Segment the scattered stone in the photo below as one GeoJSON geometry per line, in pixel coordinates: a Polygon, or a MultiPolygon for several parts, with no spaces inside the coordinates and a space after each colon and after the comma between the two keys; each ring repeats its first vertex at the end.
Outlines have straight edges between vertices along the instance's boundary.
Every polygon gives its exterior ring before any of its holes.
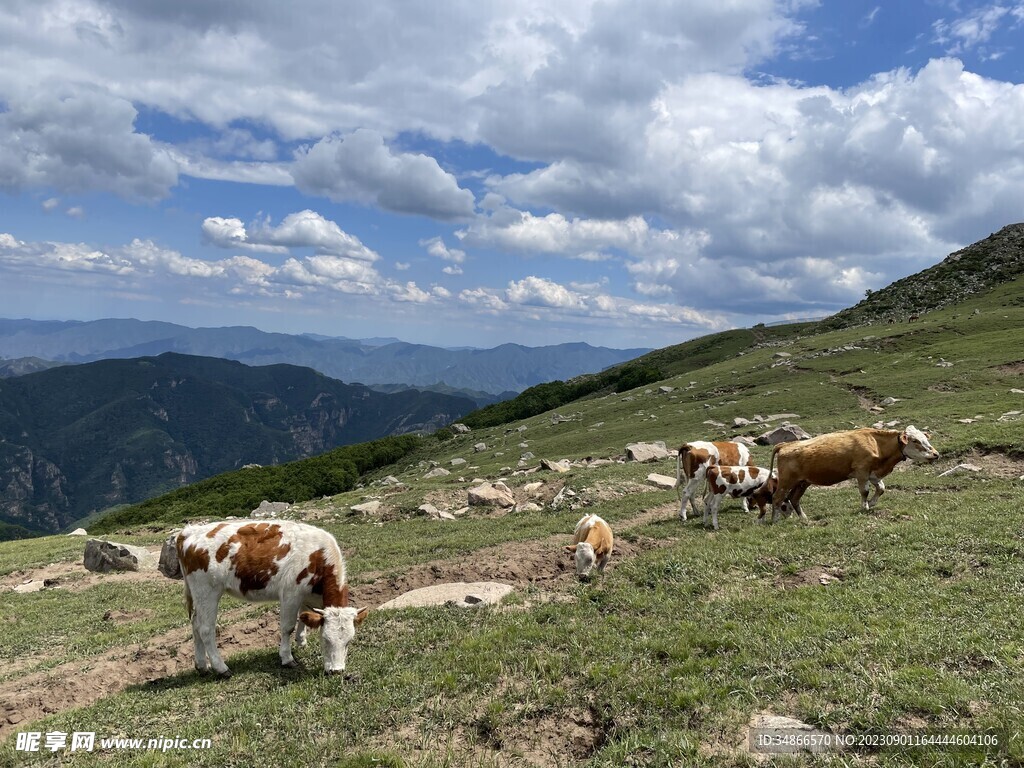
{"type": "Polygon", "coordinates": [[[884,413],[884,408],[881,407],[876,405],[869,408],[869,411],[875,413],[884,413]]]}
{"type": "Polygon", "coordinates": [[[570,471],[571,465],[567,458],[556,462],[548,459],[541,459],[540,468],[559,473],[565,473],[570,471]]]}
{"type": "Polygon", "coordinates": [[[527,461],[536,457],[532,452],[526,451],[521,456],[521,461],[527,461]]]}
{"type": "Polygon", "coordinates": [[[473,446],[473,450],[478,453],[482,452],[487,450],[487,445],[483,442],[479,442],[473,446]]]}
{"type": "Polygon", "coordinates": [[[478,582],[472,583],[456,582],[435,585],[409,591],[381,605],[377,610],[381,610],[452,605],[460,607],[475,607],[500,603],[500,601],[515,589],[510,585],[493,582],[478,582]]]}
{"type": "Polygon", "coordinates": [[[517,429],[516,431],[521,432],[519,433],[524,432],[528,429],[526,425],[520,425],[517,429]]]}
{"type": "Polygon", "coordinates": [[[533,495],[539,495],[537,492],[543,487],[544,483],[542,482],[534,482],[523,485],[522,489],[525,493],[533,495]]]}
{"type": "Polygon", "coordinates": [[[69,533],[66,535],[73,536],[88,536],[86,529],[80,527],[69,533]]]}
{"type": "Polygon", "coordinates": [[[1009,421],[1016,420],[1016,418],[1020,416],[1022,412],[1018,410],[1013,410],[1015,411],[1010,411],[1003,414],[996,420],[1001,421],[1009,421]]]}
{"type": "Polygon", "coordinates": [[[627,445],[625,449],[628,460],[639,462],[647,462],[667,458],[671,455],[662,440],[650,443],[632,443],[627,445]]]}
{"type": "Polygon", "coordinates": [[[509,508],[515,506],[515,499],[510,489],[503,483],[486,483],[468,490],[468,503],[472,506],[499,506],[503,508],[509,508]]]}
{"type": "Polygon", "coordinates": [[[659,391],[666,394],[673,392],[675,388],[671,386],[661,386],[660,388],[659,386],[659,391]]]}
{"type": "Polygon", "coordinates": [[[542,510],[541,506],[533,502],[528,502],[516,506],[515,511],[520,512],[537,512],[542,510]]]}
{"type": "Polygon", "coordinates": [[[183,578],[177,553],[176,546],[177,532],[170,535],[163,543],[160,554],[157,567],[161,574],[168,578],[179,580],[183,578]]]}
{"type": "Polygon", "coordinates": [[[450,471],[441,467],[437,467],[427,472],[423,477],[423,479],[431,479],[439,477],[449,476],[451,474],[450,471]]]}
{"type": "Polygon", "coordinates": [[[386,477],[379,481],[379,484],[385,486],[390,486],[403,485],[402,481],[395,477],[391,475],[386,477]]]}
{"type": "Polygon", "coordinates": [[[587,465],[589,467],[595,467],[609,465],[617,463],[611,459],[600,458],[598,459],[594,459],[588,462],[587,465]]]}
{"type": "Polygon", "coordinates": [[[718,428],[724,428],[726,424],[713,420],[705,420],[702,424],[712,426],[718,428]]]}
{"type": "Polygon", "coordinates": [[[940,362],[936,363],[936,367],[942,367],[944,368],[953,367],[953,363],[945,361],[940,358],[940,362]]]}
{"type": "Polygon", "coordinates": [[[155,568],[157,564],[157,558],[144,548],[98,539],[89,539],[85,547],[83,564],[86,569],[93,572],[106,573],[117,571],[137,571],[155,568]]]}
{"type": "Polygon", "coordinates": [[[451,513],[447,511],[439,509],[432,504],[428,503],[424,503],[418,507],[418,511],[429,518],[436,520],[456,520],[455,516],[451,513]]]}
{"type": "Polygon", "coordinates": [[[785,423],[763,434],[756,438],[756,442],[761,445],[775,445],[780,443],[806,439],[812,436],[797,425],[785,423]]]}
{"type": "Polygon", "coordinates": [[[597,422],[592,425],[590,429],[596,429],[601,427],[605,424],[602,420],[601,422],[597,422]]]}
{"type": "Polygon", "coordinates": [[[793,731],[799,731],[801,736],[813,736],[822,738],[806,738],[806,745],[796,752],[822,753],[829,750],[824,737],[825,733],[802,721],[768,712],[764,712],[753,716],[748,725],[748,737],[741,746],[742,750],[761,760],[772,760],[772,754],[788,755],[793,753],[794,749],[785,742],[793,738],[793,731]],[[755,737],[760,737],[762,744],[755,749],[755,745],[751,743],[755,737]],[[774,745],[773,740],[779,743],[774,745]]]}
{"type": "Polygon", "coordinates": [[[978,420],[971,418],[965,418],[963,419],[959,419],[958,422],[960,423],[967,424],[971,424],[976,422],[978,420]]]}
{"type": "Polygon", "coordinates": [[[886,406],[890,406],[902,401],[902,400],[890,396],[885,398],[881,401],[881,405],[886,406]]]}
{"type": "Polygon", "coordinates": [[[378,513],[382,505],[382,502],[378,500],[371,500],[360,504],[351,506],[351,511],[359,514],[370,515],[374,515],[378,513]]]}
{"type": "Polygon", "coordinates": [[[459,434],[465,434],[471,432],[470,428],[464,424],[460,423],[456,423],[451,425],[451,429],[455,432],[459,434]]]}
{"type": "Polygon", "coordinates": [[[791,413],[783,413],[781,414],[774,414],[764,417],[764,422],[772,422],[776,421],[792,419],[796,419],[800,418],[799,414],[791,413]]]}
{"type": "Polygon", "coordinates": [[[30,580],[13,588],[14,592],[22,594],[32,593],[42,591],[46,585],[43,580],[30,580]]]}
{"type": "Polygon", "coordinates": [[[669,490],[676,488],[676,478],[656,473],[652,473],[647,476],[647,483],[658,488],[669,490]]]}
{"type": "Polygon", "coordinates": [[[565,485],[552,500],[551,504],[552,508],[557,509],[568,499],[574,498],[578,495],[572,489],[565,485]]]}
{"type": "Polygon", "coordinates": [[[982,468],[976,465],[968,463],[961,463],[939,474],[939,477],[970,472],[973,473],[981,472],[982,468]]]}
{"type": "Polygon", "coordinates": [[[738,435],[731,438],[735,442],[739,442],[749,446],[752,446],[756,444],[754,439],[748,436],[744,435],[738,435]]]}
{"type": "Polygon", "coordinates": [[[451,458],[450,465],[454,467],[461,466],[467,464],[467,460],[461,457],[451,458]]]}
{"type": "Polygon", "coordinates": [[[735,428],[743,427],[747,426],[752,422],[742,417],[734,417],[732,426],[735,428]]]}
{"type": "Polygon", "coordinates": [[[1024,390],[1017,388],[1011,388],[1008,393],[1017,394],[1024,394],[1024,390]]]}
{"type": "Polygon", "coordinates": [[[258,519],[269,518],[276,518],[281,513],[289,509],[291,505],[286,502],[271,502],[267,500],[263,500],[258,507],[250,512],[250,518],[258,519]]]}

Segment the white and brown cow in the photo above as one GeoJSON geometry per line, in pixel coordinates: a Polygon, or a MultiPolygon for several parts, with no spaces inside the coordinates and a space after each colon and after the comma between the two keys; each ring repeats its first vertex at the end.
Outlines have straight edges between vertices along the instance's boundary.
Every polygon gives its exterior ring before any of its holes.
{"type": "Polygon", "coordinates": [[[196,669],[207,672],[210,663],[218,674],[229,677],[230,671],[219,654],[216,644],[216,617],[221,594],[228,592],[249,601],[280,601],[280,657],[283,667],[296,666],[291,649],[291,633],[301,619],[296,639],[300,646],[305,645],[305,626],[322,629],[324,671],[330,674],[344,672],[348,646],[368,609],[358,610],[348,605],[349,593],[342,554],[334,537],[319,528],[292,521],[259,522],[235,521],[211,523],[186,527],[177,537],[176,548],[185,583],[185,602],[192,622],[196,669]]]}
{"type": "MultiPolygon", "coordinates": [[[[684,522],[687,518],[686,507],[689,502],[695,515],[697,513],[696,498],[704,481],[707,467],[717,465],[740,466],[753,464],[749,448],[743,443],[732,441],[711,442],[701,441],[693,441],[680,446],[677,455],[676,489],[680,497],[679,516],[684,522]],[[680,495],[683,478],[687,479],[680,495]]],[[[744,503],[745,511],[748,506],[744,503]]]]}
{"type": "Polygon", "coordinates": [[[607,522],[595,514],[589,514],[582,517],[575,527],[572,544],[565,547],[567,551],[574,553],[577,575],[582,579],[588,579],[595,564],[599,572],[603,571],[611,555],[614,545],[613,535],[610,527],[607,522]]]}
{"type": "Polygon", "coordinates": [[[732,466],[720,465],[708,467],[706,471],[707,491],[704,501],[705,505],[703,520],[703,525],[707,524],[709,511],[711,512],[714,530],[718,530],[718,511],[724,497],[748,500],[754,503],[760,511],[759,518],[763,517],[767,505],[771,504],[773,495],[777,487],[777,480],[773,472],[757,466],[732,466]]]}
{"type": "Polygon", "coordinates": [[[848,479],[855,479],[861,492],[863,509],[872,509],[886,489],[882,479],[890,473],[898,463],[907,460],[934,462],[940,457],[929,441],[929,435],[912,425],[902,431],[867,428],[831,433],[806,440],[779,444],[773,450],[771,468],[778,461],[778,487],[774,495],[772,505],[774,521],[787,502],[797,512],[801,520],[808,522],[800,507],[800,499],[810,485],[830,486],[848,479]],[[869,485],[874,486],[874,495],[868,500],[869,485]]]}

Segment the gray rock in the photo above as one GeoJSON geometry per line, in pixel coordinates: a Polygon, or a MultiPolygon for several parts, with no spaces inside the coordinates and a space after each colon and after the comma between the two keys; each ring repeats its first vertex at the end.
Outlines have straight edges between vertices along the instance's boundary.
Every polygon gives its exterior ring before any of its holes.
{"type": "Polygon", "coordinates": [[[881,405],[886,406],[894,405],[902,400],[892,397],[886,397],[881,401],[881,405]]]}
{"type": "Polygon", "coordinates": [[[773,358],[782,359],[789,358],[792,356],[790,353],[780,351],[773,354],[773,358]]]}
{"type": "Polygon", "coordinates": [[[451,429],[455,432],[461,434],[465,434],[471,432],[471,429],[467,426],[463,424],[459,423],[451,424],[451,429]]]}
{"type": "Polygon", "coordinates": [[[429,518],[436,520],[456,520],[455,516],[449,512],[436,508],[433,504],[425,503],[418,507],[418,511],[429,518]]]}
{"type": "Polygon", "coordinates": [[[389,610],[416,607],[425,607],[451,605],[459,607],[474,607],[497,604],[515,589],[511,585],[492,582],[477,582],[473,583],[456,582],[435,585],[409,591],[381,605],[377,610],[389,610]]]}
{"type": "Polygon", "coordinates": [[[659,391],[666,394],[673,392],[675,388],[670,386],[661,386],[660,388],[659,386],[659,391]]]}
{"type": "Polygon", "coordinates": [[[285,502],[271,502],[267,500],[263,500],[258,507],[250,512],[250,518],[260,519],[263,518],[276,518],[281,513],[287,510],[291,505],[285,502]]]}
{"type": "Polygon", "coordinates": [[[161,549],[157,566],[159,570],[165,577],[178,580],[183,578],[177,553],[176,546],[177,532],[169,536],[164,542],[161,549]]]}
{"type": "Polygon", "coordinates": [[[532,452],[526,451],[521,456],[521,461],[527,461],[536,457],[532,452]]]}
{"type": "Polygon", "coordinates": [[[656,473],[652,473],[648,475],[646,480],[649,485],[652,485],[658,488],[670,490],[676,488],[676,478],[656,473]]]}
{"type": "Polygon", "coordinates": [[[755,441],[761,445],[775,445],[780,443],[806,439],[812,436],[797,425],[788,424],[784,424],[759,436],[755,441]]]}
{"type": "Polygon", "coordinates": [[[69,533],[66,535],[73,536],[88,536],[86,529],[80,527],[69,533]]]}
{"type": "Polygon", "coordinates": [[[16,586],[12,588],[14,592],[22,594],[32,593],[42,591],[46,585],[43,580],[31,580],[16,586]]]}
{"type": "Polygon", "coordinates": [[[977,473],[982,471],[982,467],[968,463],[961,463],[939,474],[939,477],[942,477],[955,474],[970,473],[977,473]]]}
{"type": "Polygon", "coordinates": [[[454,467],[461,466],[467,464],[466,459],[459,457],[451,458],[450,465],[454,467]]]}
{"type": "Polygon", "coordinates": [[[748,426],[751,422],[745,418],[741,417],[734,417],[732,427],[736,428],[748,426]]]}
{"type": "Polygon", "coordinates": [[[649,443],[632,443],[627,445],[625,449],[628,460],[639,462],[649,462],[667,458],[671,455],[663,441],[658,441],[649,443]]]}
{"type": "Polygon", "coordinates": [[[379,481],[380,485],[388,486],[403,485],[402,481],[397,478],[390,475],[379,481]]]}
{"type": "Polygon", "coordinates": [[[441,467],[437,467],[427,472],[423,477],[423,479],[431,479],[439,477],[449,476],[451,474],[450,471],[441,467]]]}
{"type": "Polygon", "coordinates": [[[153,569],[157,564],[157,557],[141,547],[122,544],[99,539],[89,539],[85,547],[83,564],[86,569],[93,572],[106,573],[117,571],[135,571],[153,569]]]}
{"type": "Polygon", "coordinates": [[[371,500],[360,504],[351,506],[351,511],[356,513],[369,515],[376,514],[380,509],[382,505],[382,502],[378,500],[371,500]]]}
{"type": "Polygon", "coordinates": [[[473,446],[474,452],[482,452],[487,450],[487,445],[483,442],[479,442],[473,446]]]}
{"type": "Polygon", "coordinates": [[[764,422],[772,422],[776,421],[800,418],[799,414],[791,413],[783,413],[781,414],[772,414],[764,417],[764,422]]]}
{"type": "Polygon", "coordinates": [[[565,473],[570,471],[571,467],[570,462],[564,459],[556,462],[548,459],[541,459],[540,466],[543,469],[560,473],[565,473]]]}
{"type": "Polygon", "coordinates": [[[997,420],[1002,422],[1016,420],[1020,416],[1022,412],[1018,410],[1014,410],[1005,413],[1000,416],[997,420]]]}
{"type": "Polygon", "coordinates": [[[533,502],[528,502],[516,506],[515,510],[519,512],[537,512],[542,510],[541,506],[533,502]]]}
{"type": "Polygon", "coordinates": [[[509,488],[502,483],[484,483],[468,490],[468,503],[472,506],[499,506],[503,508],[509,508],[515,506],[515,499],[509,488]]]}

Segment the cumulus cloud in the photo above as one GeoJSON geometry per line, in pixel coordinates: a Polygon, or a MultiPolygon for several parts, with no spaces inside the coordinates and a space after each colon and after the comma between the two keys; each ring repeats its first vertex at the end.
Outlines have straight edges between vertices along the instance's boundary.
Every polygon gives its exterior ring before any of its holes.
{"type": "Polygon", "coordinates": [[[207,217],[202,224],[202,233],[205,241],[222,248],[236,248],[255,252],[288,253],[291,248],[313,247],[317,254],[331,254],[362,261],[373,262],[380,258],[376,252],[366,246],[356,237],[343,231],[336,223],[325,218],[320,214],[308,209],[287,215],[278,226],[272,226],[269,216],[246,225],[238,218],[207,217]]]}
{"type": "Polygon", "coordinates": [[[451,249],[446,246],[442,238],[440,236],[420,241],[419,244],[427,249],[428,254],[434,257],[457,264],[464,263],[466,256],[465,251],[458,249],[451,249]]]}
{"type": "Polygon", "coordinates": [[[945,48],[947,55],[958,55],[988,43],[999,28],[1005,25],[1016,27],[1024,20],[1024,3],[1015,3],[1007,4],[998,2],[976,8],[962,16],[951,20],[940,19],[933,23],[934,41],[945,48]]]}
{"type": "Polygon", "coordinates": [[[455,177],[443,170],[434,158],[421,154],[392,152],[378,132],[367,129],[360,129],[344,136],[330,136],[310,147],[299,150],[291,170],[297,187],[305,193],[325,196],[336,201],[351,201],[375,205],[394,212],[421,215],[444,220],[470,217],[474,210],[474,197],[470,191],[460,188],[455,177]]]}
{"type": "Polygon", "coordinates": [[[35,188],[50,188],[69,192],[108,191],[127,199],[150,201],[166,197],[178,181],[178,166],[167,151],[133,128],[137,113],[130,101],[96,90],[68,86],[61,91],[46,88],[23,96],[0,90],[0,97],[6,96],[6,109],[0,112],[0,188],[12,191],[35,188]]]}

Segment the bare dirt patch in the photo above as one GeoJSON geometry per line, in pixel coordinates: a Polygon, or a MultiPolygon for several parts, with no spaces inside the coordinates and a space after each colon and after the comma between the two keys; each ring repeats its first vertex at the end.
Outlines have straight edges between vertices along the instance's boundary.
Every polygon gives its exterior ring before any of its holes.
{"type": "Polygon", "coordinates": [[[983,453],[973,451],[956,459],[950,466],[963,463],[972,464],[980,467],[983,473],[988,476],[1005,479],[1015,479],[1024,475],[1024,458],[1015,458],[999,452],[983,453]]]}
{"type": "Polygon", "coordinates": [[[844,575],[843,569],[827,566],[816,565],[793,574],[783,574],[775,578],[775,586],[780,589],[790,589],[805,586],[828,586],[834,583],[842,582],[844,575]]]}
{"type": "Polygon", "coordinates": [[[58,588],[76,592],[84,590],[99,583],[148,582],[160,575],[155,570],[129,571],[101,574],[88,571],[80,562],[74,563],[63,562],[51,564],[39,568],[20,570],[6,575],[0,578],[0,590],[9,589],[29,581],[43,581],[47,589],[58,588]]]}
{"type": "Polygon", "coordinates": [[[997,366],[997,370],[1003,373],[1013,375],[1024,375],[1024,361],[1017,361],[1006,364],[997,366]]]}

